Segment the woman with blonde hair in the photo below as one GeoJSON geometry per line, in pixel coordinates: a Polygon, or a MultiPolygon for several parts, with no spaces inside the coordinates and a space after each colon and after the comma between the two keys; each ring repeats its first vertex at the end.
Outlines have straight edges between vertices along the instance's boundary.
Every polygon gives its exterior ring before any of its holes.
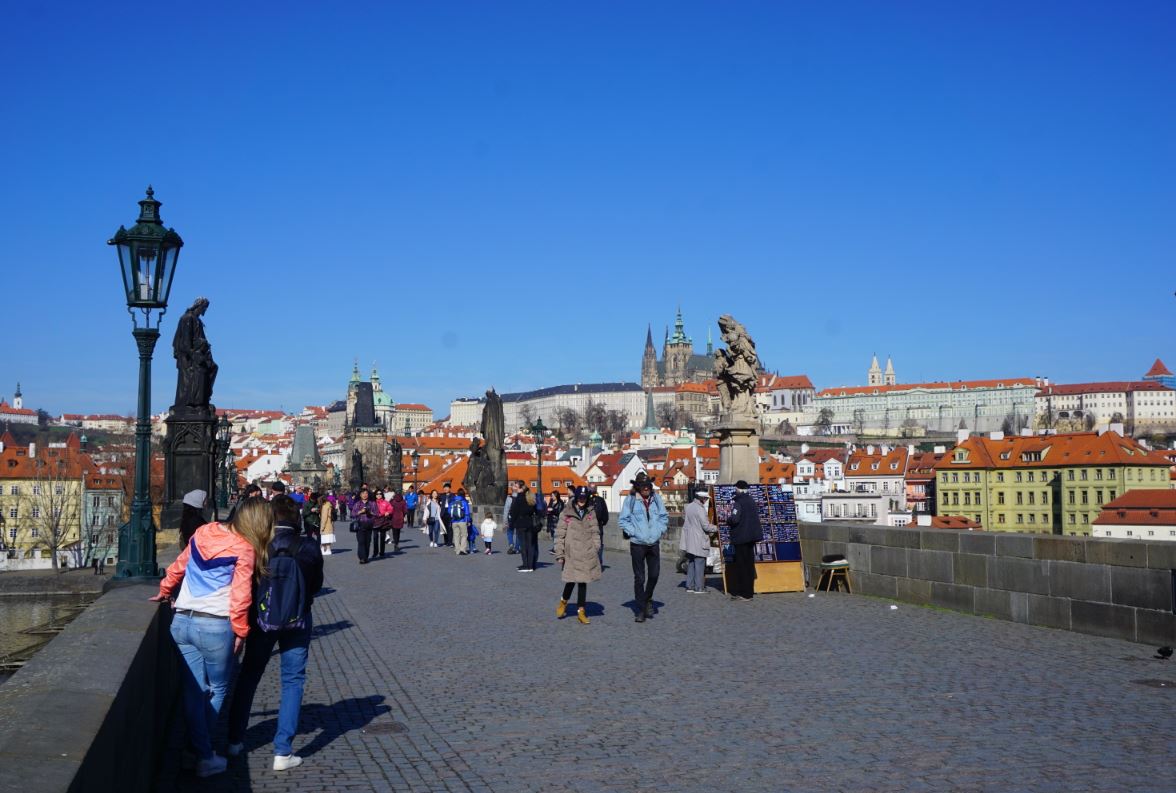
{"type": "Polygon", "coordinates": [[[333,515],[334,505],[328,498],[324,497],[320,502],[321,509],[320,522],[320,539],[322,555],[331,555],[332,551],[331,548],[336,540],[333,524],[333,515]]]}
{"type": "Polygon", "coordinates": [[[224,771],[228,762],[212,750],[212,734],[228,688],[234,654],[240,651],[249,632],[248,612],[252,602],[254,576],[266,573],[267,549],[273,533],[273,515],[270,504],[262,499],[249,499],[240,503],[231,523],[212,522],[199,527],[178,558],[168,568],[153,601],[175,600],[171,634],[187,666],[183,687],[183,702],[191,745],[196,756],[196,775],[204,778],[224,771]]]}

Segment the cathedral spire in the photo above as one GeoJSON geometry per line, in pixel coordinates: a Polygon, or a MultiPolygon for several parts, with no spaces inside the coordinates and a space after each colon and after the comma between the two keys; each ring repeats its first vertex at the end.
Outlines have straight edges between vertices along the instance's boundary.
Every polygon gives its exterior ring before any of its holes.
{"type": "Polygon", "coordinates": [[[359,383],[361,380],[360,372],[358,366],[358,358],[355,358],[353,364],[353,369],[350,380],[351,384],[359,383]]]}
{"type": "Polygon", "coordinates": [[[654,345],[653,344],[652,335],[651,324],[647,326],[647,332],[646,349],[652,349],[654,345]]]}
{"type": "Polygon", "coordinates": [[[657,426],[654,405],[652,389],[646,391],[646,411],[645,426],[642,433],[651,433],[656,434],[659,429],[657,426]]]}
{"type": "Polygon", "coordinates": [[[713,347],[712,333],[710,328],[708,326],[707,335],[707,341],[706,354],[709,356],[713,356],[714,352],[713,347]]]}

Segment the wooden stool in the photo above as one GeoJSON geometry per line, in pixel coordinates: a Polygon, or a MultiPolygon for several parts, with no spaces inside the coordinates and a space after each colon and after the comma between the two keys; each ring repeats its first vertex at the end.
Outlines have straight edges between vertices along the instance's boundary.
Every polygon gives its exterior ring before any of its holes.
{"type": "Polygon", "coordinates": [[[852,594],[852,590],[848,576],[849,564],[847,560],[820,563],[821,574],[816,591],[834,591],[839,589],[839,582],[844,582],[846,592],[852,594]]]}

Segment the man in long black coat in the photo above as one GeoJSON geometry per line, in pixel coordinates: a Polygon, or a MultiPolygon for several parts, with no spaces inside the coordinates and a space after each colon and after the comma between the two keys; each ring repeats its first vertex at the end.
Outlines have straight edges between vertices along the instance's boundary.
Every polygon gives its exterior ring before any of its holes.
{"type": "Polygon", "coordinates": [[[763,532],[756,503],[749,492],[749,484],[741,479],[735,486],[737,491],[727,523],[730,528],[730,537],[734,552],[734,559],[727,572],[727,582],[732,599],[739,601],[750,601],[754,594],[755,569],[754,564],[754,545],[763,540],[763,532]]]}

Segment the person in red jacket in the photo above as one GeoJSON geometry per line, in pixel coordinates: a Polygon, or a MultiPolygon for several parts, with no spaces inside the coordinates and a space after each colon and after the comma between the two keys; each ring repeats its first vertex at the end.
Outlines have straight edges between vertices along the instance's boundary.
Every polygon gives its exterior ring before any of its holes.
{"type": "Polygon", "coordinates": [[[392,510],[390,523],[393,543],[393,553],[399,553],[399,548],[401,533],[405,525],[408,512],[407,502],[403,494],[397,491],[390,503],[392,510]]]}

